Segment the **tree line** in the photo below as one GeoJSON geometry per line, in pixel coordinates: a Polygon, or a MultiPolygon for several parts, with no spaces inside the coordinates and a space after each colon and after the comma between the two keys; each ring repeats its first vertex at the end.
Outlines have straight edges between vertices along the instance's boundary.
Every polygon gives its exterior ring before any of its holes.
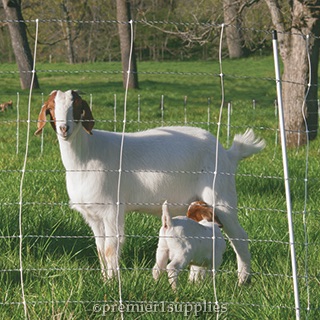
{"type": "MultiPolygon", "coordinates": [[[[116,0],[116,2],[99,0],[56,0],[40,2],[36,0],[2,0],[0,44],[0,61],[12,60],[14,56],[19,68],[22,88],[27,88],[30,83],[30,72],[32,68],[32,55],[27,39],[34,39],[35,33],[32,20],[39,19],[40,25],[38,39],[38,60],[78,62],[121,60],[122,64],[124,85],[128,80],[130,88],[138,88],[137,60],[151,59],[155,60],[174,59],[206,59],[216,57],[220,31],[222,22],[226,27],[226,38],[224,52],[231,58],[239,58],[263,48],[265,53],[270,47],[271,43],[266,37],[271,28],[278,30],[280,53],[284,67],[282,78],[287,145],[299,145],[316,138],[318,130],[318,74],[320,39],[320,0],[201,0],[116,0]],[[129,21],[134,21],[134,37],[131,66],[127,66],[131,50],[131,45],[129,21]]],[[[37,77],[33,86],[38,87],[37,77]]]]}
{"type": "MultiPolygon", "coordinates": [[[[39,18],[38,53],[38,60],[45,62],[67,62],[72,63],[102,61],[120,61],[121,57],[117,18],[117,2],[100,0],[53,0],[49,1],[23,0],[21,4],[23,18],[27,21],[26,25],[29,41],[33,42],[35,35],[35,22],[29,22],[39,18]]],[[[159,61],[164,60],[212,59],[216,57],[220,30],[217,25],[224,21],[222,0],[206,0],[202,1],[190,0],[130,0],[132,20],[134,20],[135,38],[135,52],[138,61],[149,60],[159,61]]],[[[251,29],[264,30],[272,28],[272,22],[270,16],[263,14],[266,8],[265,2],[250,5],[241,10],[241,28],[248,29],[242,34],[243,40],[242,45],[246,55],[261,49],[268,50],[271,46],[270,41],[266,41],[266,34],[262,32],[256,32],[251,29]]],[[[14,55],[12,47],[4,10],[0,10],[0,62],[7,62],[14,61],[14,55]]],[[[225,55],[229,54],[225,44],[225,55]]],[[[236,25],[231,18],[230,24],[236,25]]]]}

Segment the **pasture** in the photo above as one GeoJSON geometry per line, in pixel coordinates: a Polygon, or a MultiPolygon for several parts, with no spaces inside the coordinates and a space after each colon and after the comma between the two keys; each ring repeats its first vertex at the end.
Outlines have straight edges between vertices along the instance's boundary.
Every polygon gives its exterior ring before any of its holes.
{"type": "MultiPolygon", "coordinates": [[[[49,125],[45,127],[42,147],[41,138],[33,136],[36,126],[36,121],[42,102],[52,90],[80,89],[83,99],[92,102],[92,110],[96,121],[95,128],[122,131],[124,93],[120,63],[102,63],[74,65],[60,64],[36,64],[41,90],[32,91],[30,137],[25,176],[22,188],[22,254],[24,289],[30,319],[120,319],[119,291],[121,291],[125,319],[193,319],[197,317],[203,319],[227,319],[295,319],[295,314],[281,150],[278,135],[278,118],[275,112],[274,102],[276,95],[272,57],[257,57],[233,61],[223,61],[225,96],[219,139],[226,149],[228,144],[227,103],[232,101],[232,111],[230,119],[230,146],[234,135],[252,127],[257,135],[265,139],[268,145],[262,152],[240,163],[237,174],[238,208],[239,220],[249,236],[252,259],[252,281],[250,285],[239,287],[237,283],[236,260],[232,248],[228,245],[221,268],[215,280],[219,307],[215,303],[212,279],[198,285],[187,283],[187,271],[180,274],[180,285],[176,294],[172,291],[165,275],[157,282],[153,281],[151,269],[154,265],[157,237],[161,223],[159,218],[145,214],[131,213],[126,216],[126,240],[121,258],[121,285],[116,279],[103,284],[92,232],[79,214],[69,208],[65,182],[65,175],[55,134],[49,125]]],[[[135,131],[163,125],[188,125],[201,127],[216,135],[221,99],[221,93],[218,61],[200,62],[142,62],[138,64],[140,89],[128,93],[126,131],[135,131]],[[163,95],[163,109],[160,103],[163,95]]],[[[0,114],[0,284],[0,319],[22,319],[24,314],[22,306],[19,255],[19,195],[26,144],[28,92],[21,92],[15,64],[1,65],[1,102],[12,99],[14,108],[0,114]],[[17,92],[19,92],[19,118],[17,130],[17,92]]],[[[291,193],[300,296],[301,315],[303,319],[318,319],[320,314],[319,235],[319,201],[319,138],[307,146],[288,150],[291,193]]]]}

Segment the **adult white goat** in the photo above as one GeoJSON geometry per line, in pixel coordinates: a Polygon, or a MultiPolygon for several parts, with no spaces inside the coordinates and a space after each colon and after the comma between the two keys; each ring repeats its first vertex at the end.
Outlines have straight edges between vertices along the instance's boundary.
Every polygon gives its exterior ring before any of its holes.
{"type": "Polygon", "coordinates": [[[242,135],[236,135],[231,148],[227,151],[219,144],[218,149],[218,171],[213,195],[213,183],[215,164],[216,138],[207,131],[192,127],[163,127],[136,133],[125,133],[123,151],[120,200],[117,198],[120,152],[122,134],[98,130],[93,130],[94,120],[88,105],[75,90],[63,91],[53,91],[42,107],[38,120],[38,130],[34,133],[39,135],[46,122],[46,115],[50,114],[52,127],[56,132],[58,138],[62,160],[66,170],[67,189],[71,207],[80,212],[93,230],[103,275],[110,278],[116,274],[119,256],[118,244],[124,242],[124,213],[130,211],[148,212],[160,216],[162,203],[165,199],[172,204],[172,216],[185,214],[189,203],[196,200],[202,200],[211,205],[215,199],[215,213],[223,225],[224,230],[230,239],[237,256],[239,283],[244,283],[249,279],[250,269],[250,253],[248,249],[248,236],[239,223],[237,215],[237,197],[235,183],[235,174],[238,162],[242,159],[260,151],[265,145],[264,140],[256,139],[252,130],[248,130],[242,135]]]}

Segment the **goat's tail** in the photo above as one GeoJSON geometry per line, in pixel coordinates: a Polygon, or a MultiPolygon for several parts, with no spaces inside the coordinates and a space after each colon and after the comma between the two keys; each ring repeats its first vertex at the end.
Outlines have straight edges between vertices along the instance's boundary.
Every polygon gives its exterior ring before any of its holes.
{"type": "Polygon", "coordinates": [[[243,134],[236,134],[234,138],[233,143],[231,147],[227,152],[230,159],[234,160],[237,162],[244,158],[248,157],[254,154],[259,152],[264,148],[266,144],[264,140],[259,138],[256,138],[252,129],[247,129],[245,133],[243,134]]]}
{"type": "Polygon", "coordinates": [[[163,226],[166,230],[167,229],[172,227],[172,220],[168,209],[168,205],[167,201],[165,201],[162,206],[162,228],[163,226]]]}

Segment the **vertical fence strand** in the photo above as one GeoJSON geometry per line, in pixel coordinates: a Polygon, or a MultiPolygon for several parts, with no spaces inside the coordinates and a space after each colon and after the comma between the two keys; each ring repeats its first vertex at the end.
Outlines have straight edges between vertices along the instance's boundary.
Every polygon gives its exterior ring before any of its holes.
{"type": "MultiPolygon", "coordinates": [[[[221,91],[221,104],[219,113],[219,117],[217,127],[215,157],[215,164],[213,180],[212,185],[212,191],[213,197],[212,201],[213,205],[213,213],[215,210],[216,202],[215,195],[215,191],[216,181],[218,173],[219,146],[220,129],[221,125],[222,114],[224,103],[225,97],[224,86],[224,82],[222,66],[222,47],[224,31],[224,24],[222,24],[220,33],[219,54],[219,60],[221,91]]],[[[216,279],[215,274],[216,274],[215,263],[215,228],[211,228],[213,229],[213,271],[214,276],[213,277],[213,288],[215,303],[217,305],[219,305],[217,293],[216,283],[216,279]]],[[[218,313],[217,316],[218,318],[218,313]]]]}
{"type": "MultiPolygon", "coordinates": [[[[122,166],[123,164],[123,153],[124,143],[126,128],[127,101],[128,95],[129,83],[131,71],[131,66],[133,46],[133,22],[131,19],[129,22],[131,38],[130,39],[130,50],[129,57],[127,74],[125,91],[124,104],[123,128],[122,133],[120,150],[119,169],[118,179],[117,192],[117,214],[116,218],[117,238],[117,254],[116,252],[117,260],[117,272],[119,284],[119,301],[120,307],[123,303],[122,298],[121,278],[119,262],[120,244],[120,237],[124,235],[119,234],[119,220],[120,210],[121,180],[123,168],[122,166]]],[[[120,309],[121,319],[124,319],[124,310],[120,309]]]]}
{"type": "Polygon", "coordinates": [[[20,110],[19,112],[20,97],[19,92],[17,92],[17,96],[16,111],[16,122],[17,120],[16,127],[16,154],[20,153],[19,152],[19,130],[20,116],[19,114],[20,110]]]}
{"type": "Polygon", "coordinates": [[[23,189],[28,156],[29,145],[30,135],[31,111],[31,101],[35,75],[36,71],[35,72],[36,59],[38,31],[38,18],[36,21],[36,32],[34,50],[34,57],[32,74],[29,93],[28,109],[27,124],[27,129],[26,146],[23,166],[20,184],[19,201],[19,254],[20,274],[21,290],[22,298],[22,302],[24,309],[24,313],[25,319],[28,319],[28,312],[27,303],[25,295],[24,285],[23,262],[22,252],[23,248],[23,235],[22,220],[23,198],[23,189]]]}

